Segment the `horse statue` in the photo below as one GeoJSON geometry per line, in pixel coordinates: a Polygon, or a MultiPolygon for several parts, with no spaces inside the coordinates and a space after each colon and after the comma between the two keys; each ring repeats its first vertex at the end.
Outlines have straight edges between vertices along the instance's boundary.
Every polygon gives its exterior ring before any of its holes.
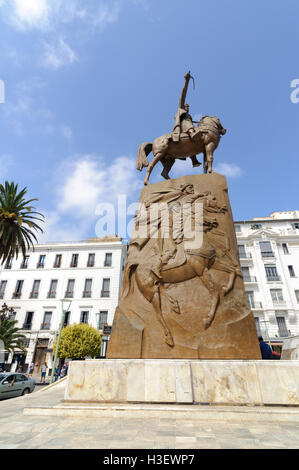
{"type": "MultiPolygon", "coordinates": [[[[139,146],[136,166],[140,172],[144,167],[148,167],[146,175],[143,183],[147,186],[152,170],[160,160],[163,166],[163,170],[161,174],[165,179],[169,179],[169,172],[174,163],[175,159],[179,159],[186,160],[186,158],[202,153],[204,157],[203,162],[204,173],[212,173],[213,153],[218,146],[220,139],[226,132],[218,118],[214,116],[204,116],[198,123],[192,138],[186,133],[181,133],[179,142],[174,142],[171,133],[163,135],[157,138],[151,143],[143,143],[139,146]],[[147,157],[152,150],[154,157],[151,163],[149,164],[147,157]]],[[[200,166],[199,162],[194,166],[200,166]]]]}

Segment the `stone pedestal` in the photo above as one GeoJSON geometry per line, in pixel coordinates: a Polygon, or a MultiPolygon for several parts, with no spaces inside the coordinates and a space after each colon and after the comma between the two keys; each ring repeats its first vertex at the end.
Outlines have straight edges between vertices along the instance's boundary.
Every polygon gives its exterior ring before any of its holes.
{"type": "Polygon", "coordinates": [[[116,360],[98,360],[74,361],[70,363],[65,394],[65,400],[70,402],[121,403],[135,403],[212,404],[249,405],[299,405],[299,361],[244,361],[236,360],[232,361],[204,360],[148,360],[120,359],[116,360]]]}
{"type": "Polygon", "coordinates": [[[246,300],[243,280],[239,264],[237,244],[225,177],[217,173],[200,175],[188,176],[149,185],[141,191],[140,202],[146,209],[135,218],[135,232],[131,238],[119,302],[115,315],[107,353],[107,358],[231,359],[261,359],[254,318],[246,300]],[[202,243],[188,248],[185,242],[191,239],[186,236],[185,229],[188,221],[194,230],[199,226],[196,217],[196,208],[201,206],[203,215],[201,229],[202,243]],[[170,225],[170,234],[168,238],[162,235],[162,224],[167,219],[170,225]],[[149,210],[155,205],[164,204],[164,209],[152,217],[149,210]],[[180,212],[182,222],[174,217],[180,212]],[[139,234],[147,228],[149,235],[139,234]],[[150,228],[149,222],[150,216],[153,222],[150,228]],[[230,289],[227,287],[233,281],[230,289]]]}

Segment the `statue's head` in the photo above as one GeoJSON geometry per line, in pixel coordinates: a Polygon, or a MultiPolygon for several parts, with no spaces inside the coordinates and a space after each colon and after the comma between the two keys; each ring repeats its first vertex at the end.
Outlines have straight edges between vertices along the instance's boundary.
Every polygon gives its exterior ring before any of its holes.
{"type": "Polygon", "coordinates": [[[187,194],[194,194],[194,186],[191,184],[184,184],[186,185],[181,185],[181,191],[186,193],[187,194]]]}
{"type": "Polygon", "coordinates": [[[188,104],[184,104],[184,109],[187,111],[185,112],[189,112],[189,105],[188,104]]]}

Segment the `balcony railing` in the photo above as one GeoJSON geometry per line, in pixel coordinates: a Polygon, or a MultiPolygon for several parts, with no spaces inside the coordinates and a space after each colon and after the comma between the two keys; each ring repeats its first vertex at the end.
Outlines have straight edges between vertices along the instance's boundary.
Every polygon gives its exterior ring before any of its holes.
{"type": "Polygon", "coordinates": [[[245,282],[249,283],[253,283],[257,282],[257,278],[254,276],[243,276],[244,283],[245,282]]]}
{"type": "Polygon", "coordinates": [[[272,251],[270,252],[261,252],[262,259],[263,258],[268,258],[275,257],[274,253],[272,251]]]}
{"type": "Polygon", "coordinates": [[[243,252],[239,252],[239,258],[242,259],[250,259],[252,258],[252,254],[250,253],[243,252]]]}
{"type": "Polygon", "coordinates": [[[101,297],[110,297],[110,291],[104,290],[102,290],[101,293],[101,297]]]}
{"type": "Polygon", "coordinates": [[[30,298],[36,299],[37,297],[38,299],[38,293],[39,295],[38,291],[32,291],[30,294],[30,298]]]}
{"type": "Polygon", "coordinates": [[[65,294],[65,298],[73,298],[74,292],[72,291],[66,291],[65,294]]]}
{"type": "Polygon", "coordinates": [[[273,300],[273,305],[278,306],[284,306],[286,305],[286,301],[284,300],[273,300]]]}
{"type": "Polygon", "coordinates": [[[47,295],[47,298],[55,298],[56,296],[56,291],[49,291],[47,295]]]}
{"type": "Polygon", "coordinates": [[[24,323],[23,326],[23,328],[21,329],[26,330],[31,330],[32,326],[32,324],[30,323],[24,323]]]}
{"type": "Polygon", "coordinates": [[[22,292],[14,292],[13,295],[13,299],[16,299],[21,298],[22,292]]]}
{"type": "Polygon", "coordinates": [[[262,307],[262,302],[258,301],[251,301],[253,302],[249,303],[250,308],[255,309],[261,309],[262,307]]]}
{"type": "Polygon", "coordinates": [[[22,263],[20,267],[22,269],[27,269],[28,268],[28,264],[26,263],[22,263]]]}
{"type": "Polygon", "coordinates": [[[11,263],[10,265],[5,265],[4,269],[11,269],[12,267],[11,263]]]}
{"type": "Polygon", "coordinates": [[[90,298],[91,296],[91,291],[83,291],[83,297],[86,298],[90,298]]]}
{"type": "Polygon", "coordinates": [[[50,328],[51,324],[49,323],[42,323],[41,326],[41,328],[39,329],[44,330],[50,330],[50,328]]]}
{"type": "Polygon", "coordinates": [[[37,262],[37,268],[44,268],[44,263],[43,262],[39,262],[38,264],[37,262]]]}
{"type": "Polygon", "coordinates": [[[281,280],[280,276],[276,275],[278,276],[267,276],[267,281],[281,281],[281,280]]]}

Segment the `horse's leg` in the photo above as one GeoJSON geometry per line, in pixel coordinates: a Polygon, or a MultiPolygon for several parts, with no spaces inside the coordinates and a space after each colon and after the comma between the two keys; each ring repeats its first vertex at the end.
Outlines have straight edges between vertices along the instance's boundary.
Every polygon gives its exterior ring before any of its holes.
{"type": "Polygon", "coordinates": [[[161,158],[161,162],[164,168],[161,174],[165,179],[170,179],[169,176],[169,172],[171,169],[174,163],[174,158],[166,155],[165,156],[161,158]]]}
{"type": "Polygon", "coordinates": [[[207,164],[207,157],[205,149],[204,150],[203,154],[204,156],[204,160],[203,158],[204,164],[204,168],[203,166],[204,170],[204,172],[206,175],[208,167],[207,164]]]}
{"type": "Polygon", "coordinates": [[[159,161],[162,159],[164,154],[161,152],[159,152],[155,154],[153,159],[149,166],[148,167],[144,182],[144,185],[147,185],[148,183],[149,178],[152,171],[154,167],[157,163],[159,161]]]}
{"type": "Polygon", "coordinates": [[[139,290],[146,299],[152,304],[153,308],[158,320],[161,324],[163,329],[166,343],[170,346],[174,346],[174,342],[171,333],[165,320],[163,316],[161,308],[161,304],[160,283],[157,278],[149,267],[139,265],[136,270],[135,275],[136,282],[139,290]]]}
{"type": "Polygon", "coordinates": [[[209,142],[205,147],[206,157],[207,159],[208,173],[212,173],[213,172],[212,168],[213,160],[213,153],[216,147],[214,143],[215,142],[209,142]]]}
{"type": "Polygon", "coordinates": [[[223,262],[217,259],[213,265],[213,269],[214,269],[228,273],[229,273],[229,279],[227,285],[222,287],[223,293],[225,295],[226,295],[233,289],[236,276],[237,275],[239,270],[238,269],[223,262]]]}
{"type": "Polygon", "coordinates": [[[207,267],[204,271],[202,278],[201,278],[203,283],[208,290],[212,299],[210,310],[207,316],[203,319],[205,329],[209,328],[215,317],[216,312],[220,298],[220,297],[219,293],[211,276],[208,270],[208,268],[207,267]]]}

